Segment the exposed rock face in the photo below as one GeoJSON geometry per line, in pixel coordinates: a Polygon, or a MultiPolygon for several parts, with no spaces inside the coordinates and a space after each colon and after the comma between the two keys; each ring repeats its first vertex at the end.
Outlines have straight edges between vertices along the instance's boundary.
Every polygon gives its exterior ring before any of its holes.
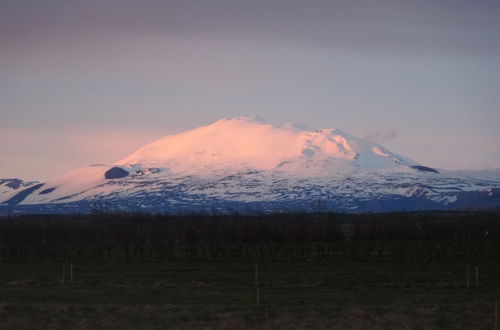
{"type": "Polygon", "coordinates": [[[129,174],[129,172],[119,167],[112,167],[112,168],[106,171],[104,175],[106,179],[117,179],[127,177],[129,174]]]}
{"type": "Polygon", "coordinates": [[[417,166],[411,166],[411,168],[424,172],[440,173],[437,170],[429,167],[420,165],[415,165],[417,166]]]}

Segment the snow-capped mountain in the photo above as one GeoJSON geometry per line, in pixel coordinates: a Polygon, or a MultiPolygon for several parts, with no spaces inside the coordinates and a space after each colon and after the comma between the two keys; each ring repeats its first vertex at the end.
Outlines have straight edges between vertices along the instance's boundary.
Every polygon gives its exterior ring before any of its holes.
{"type": "Polygon", "coordinates": [[[500,178],[484,179],[455,175],[427,167],[401,155],[392,152],[380,145],[351,135],[338,129],[315,130],[299,124],[273,125],[258,117],[238,117],[222,119],[210,125],[159,139],[112,165],[95,165],[79,169],[42,183],[34,184],[27,188],[0,195],[0,212],[87,212],[93,210],[163,212],[223,211],[256,212],[287,211],[318,211],[329,210],[355,212],[376,211],[477,208],[500,208],[500,178]]]}
{"type": "Polygon", "coordinates": [[[39,182],[33,181],[26,181],[16,178],[9,178],[7,179],[0,179],[0,196],[5,193],[13,192],[14,191],[37,183],[39,182]]]}

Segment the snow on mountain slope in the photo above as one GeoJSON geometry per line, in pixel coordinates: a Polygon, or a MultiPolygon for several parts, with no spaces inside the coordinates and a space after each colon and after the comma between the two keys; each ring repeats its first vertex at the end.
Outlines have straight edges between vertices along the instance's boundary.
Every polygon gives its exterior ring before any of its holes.
{"type": "Polygon", "coordinates": [[[368,169],[393,168],[395,167],[417,165],[415,162],[386,150],[381,146],[363,139],[357,138],[337,129],[313,130],[301,125],[294,124],[272,125],[259,118],[251,117],[237,117],[219,120],[213,124],[175,135],[167,136],[144,147],[116,164],[126,166],[135,166],[165,168],[174,172],[195,173],[208,170],[232,169],[281,170],[307,176],[314,174],[311,169],[305,170],[312,166],[319,170],[329,171],[348,166],[356,166],[368,169]]]}
{"type": "Polygon", "coordinates": [[[70,200],[75,193],[80,198],[84,198],[88,196],[87,191],[105,182],[106,181],[104,173],[113,166],[100,165],[96,165],[78,169],[62,175],[53,179],[49,180],[24,198],[22,202],[26,204],[52,202],[63,202],[66,200],[70,200]]]}
{"type": "Polygon", "coordinates": [[[478,179],[493,180],[500,180],[500,169],[485,169],[481,170],[447,170],[441,171],[447,175],[452,176],[456,176],[470,178],[478,179]]]}
{"type": "Polygon", "coordinates": [[[318,203],[327,210],[352,211],[375,211],[471,207],[466,201],[472,199],[484,207],[496,206],[500,188],[500,180],[475,179],[445,174],[390,151],[380,145],[348,134],[338,129],[315,130],[299,124],[273,125],[258,117],[237,117],[219,120],[213,124],[159,139],[112,165],[98,165],[82,168],[20,191],[0,195],[0,203],[5,208],[30,212],[87,212],[97,203],[111,210],[164,212],[218,209],[254,209],[264,211],[298,209],[310,210],[318,207],[318,203]]]}
{"type": "Polygon", "coordinates": [[[12,179],[0,179],[0,195],[4,194],[5,193],[10,193],[17,190],[37,183],[38,182],[32,181],[25,181],[20,179],[14,178],[12,179]]]}

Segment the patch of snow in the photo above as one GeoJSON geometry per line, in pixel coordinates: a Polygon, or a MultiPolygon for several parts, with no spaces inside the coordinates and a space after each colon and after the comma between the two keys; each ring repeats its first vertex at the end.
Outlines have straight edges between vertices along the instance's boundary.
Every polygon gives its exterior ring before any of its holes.
{"type": "Polygon", "coordinates": [[[384,157],[386,157],[390,156],[390,154],[384,151],[379,147],[373,147],[372,150],[374,154],[384,157]]]}

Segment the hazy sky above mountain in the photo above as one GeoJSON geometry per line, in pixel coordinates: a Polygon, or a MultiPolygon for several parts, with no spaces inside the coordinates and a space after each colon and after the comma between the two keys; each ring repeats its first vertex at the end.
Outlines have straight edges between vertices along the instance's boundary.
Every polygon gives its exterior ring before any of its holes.
{"type": "Polygon", "coordinates": [[[429,166],[454,169],[500,167],[500,4],[498,0],[421,0],[336,1],[328,0],[198,0],[141,0],[0,0],[0,177],[42,179],[93,163],[112,163],[157,138],[210,123],[222,117],[242,115],[261,115],[272,121],[301,122],[316,128],[338,127],[354,135],[370,137],[390,149],[429,166]]]}

